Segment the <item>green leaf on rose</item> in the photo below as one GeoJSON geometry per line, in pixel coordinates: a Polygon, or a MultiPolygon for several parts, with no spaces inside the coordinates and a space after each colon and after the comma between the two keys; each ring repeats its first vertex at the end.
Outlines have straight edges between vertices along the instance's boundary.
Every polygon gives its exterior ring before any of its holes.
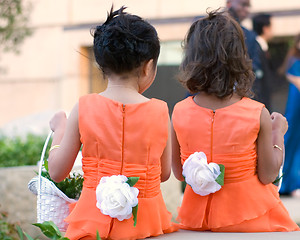
{"type": "Polygon", "coordinates": [[[127,179],[126,183],[129,184],[130,187],[133,187],[138,181],[140,177],[128,177],[128,181],[127,179]]]}
{"type": "Polygon", "coordinates": [[[97,240],[101,240],[98,230],[97,231],[96,238],[97,240]]]}
{"type": "Polygon", "coordinates": [[[135,227],[137,222],[137,218],[138,204],[136,206],[132,208],[132,211],[134,223],[134,227],[135,227]]]}
{"type": "Polygon", "coordinates": [[[218,184],[222,186],[224,185],[224,181],[225,167],[223,164],[218,164],[220,168],[221,173],[219,175],[215,180],[218,184]]]}

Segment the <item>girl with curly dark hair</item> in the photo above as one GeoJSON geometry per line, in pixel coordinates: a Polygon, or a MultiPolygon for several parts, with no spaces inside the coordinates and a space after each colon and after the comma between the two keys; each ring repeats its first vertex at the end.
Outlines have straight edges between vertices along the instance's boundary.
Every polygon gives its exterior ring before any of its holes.
{"type": "Polygon", "coordinates": [[[225,12],[211,11],[206,18],[200,19],[192,24],[184,42],[184,57],[180,68],[179,79],[193,95],[175,105],[172,117],[173,126],[172,135],[173,159],[172,168],[176,178],[187,183],[177,220],[182,228],[199,231],[238,232],[293,231],[300,229],[291,219],[279,198],[278,189],[272,182],[276,179],[283,160],[284,143],[283,137],[288,128],[286,120],[281,114],[277,113],[270,115],[264,105],[249,98],[252,94],[251,89],[254,77],[251,67],[251,63],[246,50],[243,33],[238,23],[225,12]]]}

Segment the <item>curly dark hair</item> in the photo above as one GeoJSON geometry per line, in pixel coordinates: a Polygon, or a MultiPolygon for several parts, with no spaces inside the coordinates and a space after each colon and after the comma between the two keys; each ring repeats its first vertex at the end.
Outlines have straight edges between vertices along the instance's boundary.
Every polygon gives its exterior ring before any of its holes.
{"type": "Polygon", "coordinates": [[[205,92],[216,96],[221,99],[228,97],[235,93],[242,97],[246,96],[249,97],[253,95],[251,89],[255,77],[252,68],[252,62],[248,56],[245,44],[243,31],[238,23],[226,12],[220,12],[218,10],[209,12],[207,17],[200,19],[192,24],[183,43],[184,51],[184,58],[182,62],[178,76],[180,82],[192,93],[205,92]]]}
{"type": "Polygon", "coordinates": [[[143,63],[152,59],[156,65],[160,50],[160,43],[155,28],[150,24],[138,16],[129,14],[123,11],[126,9],[124,6],[114,12],[112,7],[105,22],[101,25],[96,27],[92,34],[94,38],[94,44],[93,48],[96,61],[102,70],[104,74],[108,75],[112,73],[119,74],[128,73],[139,67],[143,63]]]}

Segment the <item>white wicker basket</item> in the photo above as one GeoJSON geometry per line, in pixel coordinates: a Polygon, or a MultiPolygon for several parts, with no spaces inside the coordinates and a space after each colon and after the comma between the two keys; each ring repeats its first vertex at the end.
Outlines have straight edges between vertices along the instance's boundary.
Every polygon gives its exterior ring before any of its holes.
{"type": "Polygon", "coordinates": [[[28,185],[29,190],[34,193],[37,197],[37,222],[42,223],[45,221],[53,221],[58,227],[62,231],[66,231],[68,224],[64,220],[69,214],[69,203],[74,203],[78,200],[71,199],[64,194],[61,190],[56,187],[54,183],[50,181],[46,178],[42,177],[42,169],[44,161],[45,154],[47,146],[52,134],[52,131],[48,136],[45,142],[41,156],[39,167],[39,172],[38,176],[31,179],[28,185]]]}

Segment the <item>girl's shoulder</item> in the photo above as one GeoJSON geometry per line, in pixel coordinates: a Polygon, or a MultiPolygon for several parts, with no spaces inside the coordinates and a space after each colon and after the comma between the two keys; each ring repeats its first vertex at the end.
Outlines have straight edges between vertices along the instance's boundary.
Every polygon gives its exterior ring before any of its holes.
{"type": "Polygon", "coordinates": [[[189,96],[184,99],[176,103],[174,107],[174,111],[186,108],[192,105],[193,101],[193,96],[189,96]]]}
{"type": "Polygon", "coordinates": [[[98,94],[96,93],[91,93],[80,97],[79,102],[79,106],[86,109],[89,108],[97,107],[98,108],[102,106],[106,106],[111,108],[115,107],[120,108],[118,107],[125,106],[126,108],[137,109],[153,109],[157,111],[157,110],[162,109],[162,111],[167,111],[168,113],[168,106],[166,102],[162,100],[154,98],[152,98],[147,101],[136,103],[123,104],[123,103],[106,97],[98,94]]]}
{"type": "Polygon", "coordinates": [[[233,117],[237,119],[246,119],[253,122],[258,123],[261,115],[264,104],[249,98],[245,97],[239,101],[233,104],[226,107],[221,108],[214,110],[197,105],[194,101],[192,97],[189,97],[177,103],[173,109],[172,118],[173,123],[180,122],[188,122],[192,119],[206,119],[211,118],[211,116],[215,114],[224,119],[229,119],[233,117]]]}
{"type": "Polygon", "coordinates": [[[262,103],[252,99],[248,98],[249,97],[245,97],[243,98],[244,102],[244,105],[250,108],[256,108],[261,109],[266,106],[262,103]]]}
{"type": "MultiPolygon", "coordinates": [[[[216,109],[216,111],[231,110],[231,109],[234,110],[237,108],[244,108],[242,109],[249,108],[257,108],[262,109],[264,106],[264,104],[257,101],[249,98],[247,97],[243,97],[241,100],[233,104],[223,108],[216,109]]],[[[194,96],[190,96],[182,100],[175,104],[174,109],[174,111],[176,111],[182,110],[187,111],[189,109],[193,110],[194,109],[201,110],[199,109],[208,110],[213,110],[203,107],[201,107],[194,102],[193,97],[194,96]]]]}
{"type": "Polygon", "coordinates": [[[155,98],[152,98],[148,101],[151,101],[155,104],[161,106],[165,108],[168,108],[168,106],[167,102],[166,102],[163,100],[155,98]]]}
{"type": "Polygon", "coordinates": [[[94,93],[89,93],[91,94],[87,94],[80,97],[78,103],[79,101],[79,105],[80,104],[88,102],[93,101],[97,98],[98,94],[94,93]]]}

